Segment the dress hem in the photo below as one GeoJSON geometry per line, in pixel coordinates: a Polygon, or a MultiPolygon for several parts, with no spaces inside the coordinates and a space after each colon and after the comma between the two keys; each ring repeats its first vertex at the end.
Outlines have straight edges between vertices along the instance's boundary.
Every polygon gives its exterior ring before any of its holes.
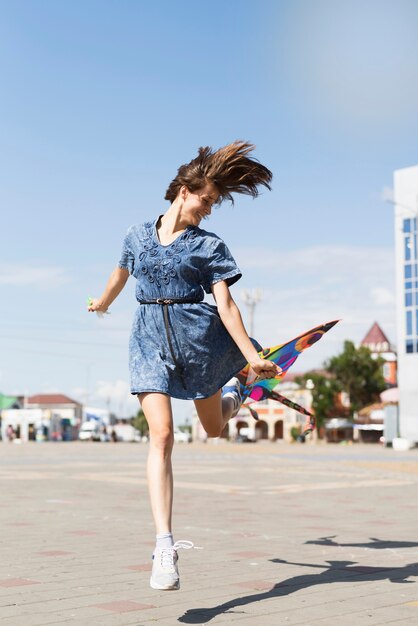
{"type": "Polygon", "coordinates": [[[222,388],[223,384],[219,389],[207,395],[200,395],[191,397],[191,396],[186,397],[169,393],[169,392],[158,389],[145,389],[138,391],[130,391],[131,395],[137,396],[137,395],[145,393],[158,393],[166,395],[174,399],[185,400],[189,400],[189,401],[205,399],[210,397],[214,395],[218,390],[222,388]]]}
{"type": "Polygon", "coordinates": [[[235,376],[240,372],[242,368],[238,369],[240,370],[236,370],[229,375],[226,379],[216,390],[211,393],[205,395],[201,394],[186,397],[184,396],[172,394],[166,391],[159,389],[152,389],[148,388],[137,391],[131,390],[130,394],[135,396],[144,393],[158,393],[162,394],[167,395],[171,398],[183,400],[200,400],[209,398],[217,393],[231,378],[235,376]]]}

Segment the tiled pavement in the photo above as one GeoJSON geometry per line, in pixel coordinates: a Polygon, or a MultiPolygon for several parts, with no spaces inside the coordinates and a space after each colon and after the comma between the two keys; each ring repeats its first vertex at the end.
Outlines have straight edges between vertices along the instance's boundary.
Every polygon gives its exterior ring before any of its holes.
{"type": "Polygon", "coordinates": [[[4,444],[0,445],[0,514],[1,526],[0,583],[0,623],[5,626],[43,626],[59,624],[110,626],[172,626],[180,624],[241,624],[251,626],[354,626],[391,624],[418,625],[418,450],[401,453],[375,446],[348,446],[259,444],[177,445],[175,451],[175,539],[189,539],[204,550],[180,551],[181,591],[160,593],[149,588],[150,561],[154,534],[148,503],[145,475],[146,444],[4,444]]]}

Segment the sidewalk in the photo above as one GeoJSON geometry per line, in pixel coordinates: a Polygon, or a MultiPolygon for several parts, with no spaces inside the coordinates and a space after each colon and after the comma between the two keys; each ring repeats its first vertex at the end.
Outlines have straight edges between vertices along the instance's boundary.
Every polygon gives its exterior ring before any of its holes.
{"type": "Polygon", "coordinates": [[[0,622],[6,626],[40,626],[68,624],[79,626],[174,626],[180,624],[242,624],[246,626],[309,626],[418,625],[418,450],[400,453],[377,446],[355,446],[263,444],[176,444],[174,459],[175,483],[174,539],[189,539],[204,550],[180,550],[181,591],[160,593],[148,587],[154,534],[145,478],[147,444],[77,443],[14,444],[0,443],[0,475],[1,499],[0,622]]]}

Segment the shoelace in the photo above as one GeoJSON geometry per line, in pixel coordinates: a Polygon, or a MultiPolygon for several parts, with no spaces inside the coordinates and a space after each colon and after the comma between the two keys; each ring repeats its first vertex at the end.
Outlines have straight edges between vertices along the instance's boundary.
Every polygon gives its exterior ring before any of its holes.
{"type": "Polygon", "coordinates": [[[179,540],[174,543],[173,547],[174,551],[180,548],[187,549],[193,549],[191,548],[198,549],[202,549],[201,547],[195,546],[193,542],[186,540],[179,540]]]}
{"type": "Polygon", "coordinates": [[[174,558],[175,552],[179,549],[202,549],[201,547],[195,546],[193,542],[186,540],[177,540],[171,548],[165,548],[161,550],[161,564],[162,568],[166,569],[170,569],[174,568],[174,558]]]}

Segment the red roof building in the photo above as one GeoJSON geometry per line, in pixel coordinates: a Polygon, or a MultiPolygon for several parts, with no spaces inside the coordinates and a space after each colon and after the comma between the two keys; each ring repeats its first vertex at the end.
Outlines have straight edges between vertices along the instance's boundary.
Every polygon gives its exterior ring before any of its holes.
{"type": "Polygon", "coordinates": [[[379,353],[390,352],[391,348],[390,343],[387,337],[377,322],[375,322],[366,335],[360,344],[366,346],[371,350],[372,353],[379,353]]]}
{"type": "Polygon", "coordinates": [[[370,329],[360,344],[369,348],[374,358],[380,357],[384,359],[385,362],[383,366],[383,375],[388,386],[394,387],[397,383],[397,356],[395,351],[387,337],[377,322],[375,322],[370,329]]]}
{"type": "Polygon", "coordinates": [[[25,402],[26,406],[35,405],[39,406],[40,404],[44,409],[51,406],[60,406],[64,405],[77,406],[81,406],[81,404],[65,395],[61,394],[39,394],[32,396],[28,397],[25,402]]]}
{"type": "Polygon", "coordinates": [[[76,439],[78,435],[79,425],[81,424],[83,408],[82,404],[63,394],[38,394],[28,397],[19,397],[19,408],[2,411],[2,433],[4,439],[7,435],[7,430],[9,426],[13,429],[14,437],[22,441],[48,440],[61,441],[68,441],[76,439]]]}
{"type": "Polygon", "coordinates": [[[36,394],[36,395],[25,398],[24,409],[41,409],[45,418],[49,419],[54,428],[58,433],[62,428],[62,424],[69,423],[72,429],[71,438],[75,438],[75,432],[82,420],[83,405],[69,397],[63,394],[36,394]]]}

